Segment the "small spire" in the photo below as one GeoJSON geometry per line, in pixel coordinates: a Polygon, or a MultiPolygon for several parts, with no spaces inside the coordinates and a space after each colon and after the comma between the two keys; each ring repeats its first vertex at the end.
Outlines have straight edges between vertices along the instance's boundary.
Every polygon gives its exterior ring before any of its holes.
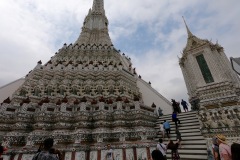
{"type": "Polygon", "coordinates": [[[184,22],[187,30],[188,36],[188,38],[192,36],[193,36],[193,35],[188,27],[188,26],[184,18],[184,16],[182,16],[184,22]]]}

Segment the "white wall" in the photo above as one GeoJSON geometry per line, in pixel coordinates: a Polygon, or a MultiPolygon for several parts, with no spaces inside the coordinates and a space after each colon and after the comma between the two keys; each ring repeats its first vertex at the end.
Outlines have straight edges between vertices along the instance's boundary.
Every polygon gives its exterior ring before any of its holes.
{"type": "Polygon", "coordinates": [[[5,99],[9,97],[11,98],[13,93],[23,84],[25,80],[24,78],[21,78],[8,84],[1,87],[0,88],[0,103],[2,103],[5,99]]]}
{"type": "Polygon", "coordinates": [[[235,58],[237,59],[231,59],[233,69],[240,75],[240,58],[235,58]]]}
{"type": "Polygon", "coordinates": [[[137,86],[139,87],[141,94],[142,92],[142,97],[145,105],[150,106],[154,103],[156,104],[157,108],[157,110],[159,106],[163,111],[164,116],[165,115],[168,114],[172,114],[172,107],[170,102],[164,97],[154,89],[148,83],[141,79],[138,79],[137,82],[137,86]]]}

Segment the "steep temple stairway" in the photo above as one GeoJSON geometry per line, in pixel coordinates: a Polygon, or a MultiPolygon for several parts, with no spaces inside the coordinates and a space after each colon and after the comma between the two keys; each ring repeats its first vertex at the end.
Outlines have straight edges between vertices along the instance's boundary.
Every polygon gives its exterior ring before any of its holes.
{"type": "MultiPolygon", "coordinates": [[[[181,122],[179,129],[180,132],[182,137],[182,147],[178,150],[181,158],[181,160],[206,160],[207,158],[207,150],[206,141],[202,135],[200,131],[200,127],[198,119],[196,116],[196,112],[192,111],[190,112],[189,112],[178,114],[178,117],[181,122]]],[[[175,144],[176,140],[176,135],[175,130],[176,132],[175,124],[172,120],[171,115],[166,115],[159,117],[155,128],[159,130],[160,123],[163,123],[166,119],[169,123],[170,121],[171,129],[170,139],[174,141],[175,144]]],[[[171,159],[171,150],[167,150],[167,159],[171,159]]],[[[162,137],[162,135],[159,131],[158,134],[155,140],[158,142],[158,139],[162,137]]],[[[168,144],[168,139],[166,135],[165,133],[164,144],[168,144]]]]}

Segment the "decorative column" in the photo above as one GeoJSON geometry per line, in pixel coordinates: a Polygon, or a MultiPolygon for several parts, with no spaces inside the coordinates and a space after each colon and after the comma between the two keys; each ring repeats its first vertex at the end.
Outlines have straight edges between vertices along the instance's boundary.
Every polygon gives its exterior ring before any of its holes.
{"type": "Polygon", "coordinates": [[[151,159],[151,157],[150,148],[148,147],[146,148],[147,152],[147,158],[150,159],[151,159]]]}
{"type": "Polygon", "coordinates": [[[133,147],[134,160],[137,160],[137,154],[136,147],[133,147]]]}
{"type": "Polygon", "coordinates": [[[84,153],[86,153],[86,160],[90,160],[90,150],[88,150],[84,153]]]}
{"type": "Polygon", "coordinates": [[[101,151],[100,148],[97,152],[97,160],[101,160],[101,151]]]}
{"type": "Polygon", "coordinates": [[[22,157],[23,153],[20,153],[17,160],[22,160],[22,157]]]}
{"type": "Polygon", "coordinates": [[[123,148],[122,151],[123,156],[123,160],[126,160],[126,148],[123,148]]]}
{"type": "Polygon", "coordinates": [[[71,160],[75,160],[76,151],[73,151],[71,156],[71,160]]]}

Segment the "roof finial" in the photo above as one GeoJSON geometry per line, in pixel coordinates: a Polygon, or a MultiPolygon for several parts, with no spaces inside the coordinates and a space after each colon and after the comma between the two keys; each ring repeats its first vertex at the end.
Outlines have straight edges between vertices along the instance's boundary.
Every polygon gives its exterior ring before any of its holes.
{"type": "Polygon", "coordinates": [[[186,22],[184,18],[184,16],[182,16],[184,22],[187,30],[188,36],[188,38],[192,36],[193,36],[193,35],[188,27],[186,22]]]}

